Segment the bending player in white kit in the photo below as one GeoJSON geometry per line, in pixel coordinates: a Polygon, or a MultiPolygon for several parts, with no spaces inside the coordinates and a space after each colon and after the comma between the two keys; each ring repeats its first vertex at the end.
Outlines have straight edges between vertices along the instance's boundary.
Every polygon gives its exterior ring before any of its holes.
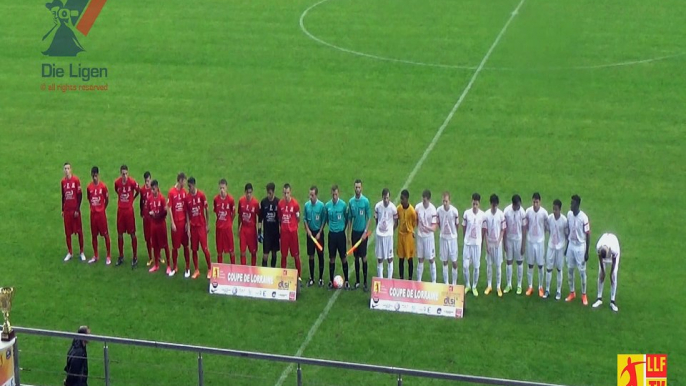
{"type": "Polygon", "coordinates": [[[502,251],[503,247],[502,243],[507,225],[505,219],[503,212],[498,208],[499,202],[498,195],[492,194],[490,198],[491,209],[485,212],[485,219],[483,227],[486,231],[487,235],[487,288],[484,294],[489,295],[492,290],[492,272],[494,267],[496,272],[496,288],[498,296],[502,297],[503,293],[501,289],[501,269],[503,253],[502,251]]]}
{"type": "Polygon", "coordinates": [[[374,209],[374,215],[377,222],[375,251],[377,259],[377,274],[379,278],[383,278],[383,261],[387,259],[388,265],[388,279],[393,279],[393,239],[394,231],[398,225],[398,220],[397,209],[390,201],[390,190],[385,187],[382,191],[382,201],[378,202],[374,209]]]}
{"type": "Polygon", "coordinates": [[[458,236],[459,218],[458,210],[450,204],[450,192],[443,192],[443,205],[438,208],[437,212],[438,216],[440,233],[440,257],[443,264],[443,276],[444,284],[449,284],[448,265],[448,258],[452,263],[452,284],[456,286],[458,275],[458,267],[457,262],[458,244],[457,240],[458,236]]]}
{"type": "Polygon", "coordinates": [[[569,232],[567,218],[561,214],[561,208],[562,204],[559,199],[555,199],[553,203],[553,213],[548,216],[546,225],[546,229],[549,233],[549,239],[547,252],[546,265],[547,270],[546,277],[546,290],[543,298],[548,298],[550,294],[550,287],[552,279],[552,273],[554,267],[557,271],[557,283],[556,300],[561,300],[561,294],[562,280],[563,276],[562,272],[564,261],[564,251],[565,241],[569,232]]]}
{"type": "Polygon", "coordinates": [[[437,211],[434,205],[430,201],[432,193],[428,190],[424,190],[422,194],[422,201],[415,206],[415,210],[417,217],[417,226],[416,251],[418,260],[417,273],[417,281],[422,281],[422,277],[424,266],[423,262],[425,258],[429,259],[432,283],[436,283],[435,247],[434,233],[437,227],[437,211]]]}
{"type": "Polygon", "coordinates": [[[575,268],[578,268],[581,279],[582,302],[584,306],[588,304],[586,292],[587,282],[586,266],[589,256],[589,243],[591,235],[590,230],[590,223],[587,216],[580,208],[581,198],[577,195],[573,195],[571,199],[571,209],[567,215],[569,233],[567,246],[565,253],[567,259],[568,273],[568,280],[570,292],[565,301],[569,302],[575,299],[576,295],[575,290],[575,268]]]}
{"type": "Polygon", "coordinates": [[[611,293],[611,300],[610,307],[614,313],[618,311],[615,300],[617,289],[617,277],[620,259],[620,248],[618,239],[614,234],[608,233],[604,233],[600,238],[596,247],[599,259],[598,295],[597,301],[593,304],[593,308],[597,308],[603,304],[602,300],[604,284],[607,268],[610,267],[611,293]]]}
{"type": "Polygon", "coordinates": [[[512,289],[512,267],[513,261],[516,261],[517,267],[517,277],[518,283],[516,292],[519,296],[522,292],[523,262],[522,249],[523,220],[525,216],[525,212],[521,205],[521,197],[516,193],[512,198],[512,204],[507,206],[504,211],[506,223],[505,241],[507,285],[503,293],[509,293],[512,289]]]}
{"type": "Polygon", "coordinates": [[[524,219],[524,240],[527,242],[522,244],[522,254],[526,251],[528,270],[527,274],[528,282],[527,296],[531,296],[533,292],[533,279],[534,273],[533,268],[535,263],[538,267],[539,297],[544,296],[544,260],[545,224],[548,218],[548,212],[540,206],[541,196],[537,191],[532,197],[532,206],[526,210],[526,215],[524,219]]]}
{"type": "Polygon", "coordinates": [[[472,291],[474,296],[478,296],[477,286],[478,282],[482,246],[484,233],[483,225],[485,218],[484,212],[479,209],[480,203],[480,196],[477,192],[472,195],[472,207],[464,211],[463,219],[464,240],[463,255],[463,272],[465,280],[465,294],[472,291]],[[469,270],[470,264],[474,266],[473,273],[473,280],[470,288],[470,274],[469,270]]]}

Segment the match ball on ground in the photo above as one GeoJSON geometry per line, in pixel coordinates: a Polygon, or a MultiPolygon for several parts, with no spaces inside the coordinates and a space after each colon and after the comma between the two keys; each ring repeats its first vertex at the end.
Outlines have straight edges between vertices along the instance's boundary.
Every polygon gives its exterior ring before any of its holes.
{"type": "Polygon", "coordinates": [[[338,275],[334,277],[333,286],[338,289],[342,288],[344,284],[344,280],[343,280],[342,276],[338,275]]]}

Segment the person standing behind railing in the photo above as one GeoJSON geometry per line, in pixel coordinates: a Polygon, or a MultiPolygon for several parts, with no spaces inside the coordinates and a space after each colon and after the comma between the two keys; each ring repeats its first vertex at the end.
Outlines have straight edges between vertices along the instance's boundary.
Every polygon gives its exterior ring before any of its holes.
{"type": "MultiPolygon", "coordinates": [[[[64,370],[67,374],[64,382],[64,386],[87,386],[88,370],[88,362],[86,345],[88,340],[74,339],[70,348],[67,354],[67,363],[64,370]]],[[[81,326],[78,331],[79,334],[90,334],[90,329],[86,326],[81,326]]]]}

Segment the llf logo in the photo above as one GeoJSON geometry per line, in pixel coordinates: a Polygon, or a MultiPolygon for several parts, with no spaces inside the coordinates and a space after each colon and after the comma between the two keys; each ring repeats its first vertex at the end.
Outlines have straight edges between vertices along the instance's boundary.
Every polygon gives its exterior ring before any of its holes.
{"type": "Polygon", "coordinates": [[[78,39],[75,30],[78,30],[83,36],[87,36],[91,28],[99,15],[107,0],[55,0],[45,4],[46,8],[52,13],[53,21],[53,26],[43,37],[42,41],[50,41],[50,47],[41,53],[47,56],[65,57],[72,56],[76,56],[80,51],[85,51],[78,39]]]}
{"type": "Polygon", "coordinates": [[[623,354],[617,356],[617,386],[667,386],[667,354],[623,354]]]}

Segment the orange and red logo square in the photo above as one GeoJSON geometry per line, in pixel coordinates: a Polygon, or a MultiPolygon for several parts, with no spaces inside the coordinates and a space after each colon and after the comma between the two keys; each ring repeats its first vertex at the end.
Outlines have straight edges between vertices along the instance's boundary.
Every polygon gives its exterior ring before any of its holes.
{"type": "Polygon", "coordinates": [[[617,356],[617,386],[667,386],[667,354],[621,354],[617,356]]]}

